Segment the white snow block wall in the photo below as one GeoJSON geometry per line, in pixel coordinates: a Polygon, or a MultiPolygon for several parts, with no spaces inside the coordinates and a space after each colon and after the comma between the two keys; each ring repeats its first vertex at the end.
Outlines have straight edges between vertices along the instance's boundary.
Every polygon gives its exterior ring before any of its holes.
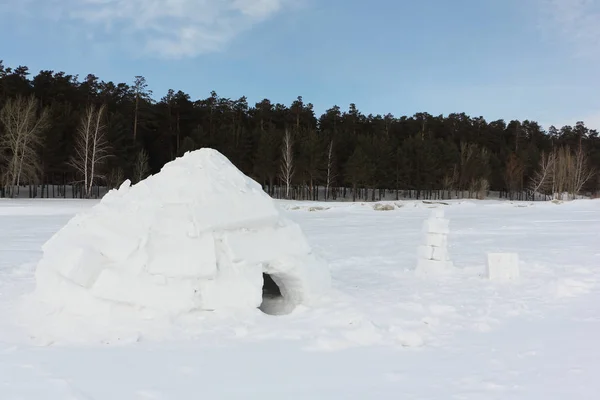
{"type": "Polygon", "coordinates": [[[444,218],[444,211],[440,209],[434,209],[428,219],[423,222],[424,243],[417,250],[417,264],[416,273],[420,275],[433,275],[443,273],[453,266],[450,260],[447,248],[448,243],[447,238],[449,231],[449,220],[444,218]]]}
{"type": "Polygon", "coordinates": [[[490,280],[508,281],[517,280],[520,274],[519,265],[519,258],[517,253],[487,253],[487,275],[490,280]]]}
{"type": "Polygon", "coordinates": [[[60,308],[87,315],[98,310],[110,310],[112,305],[127,306],[172,315],[198,310],[237,308],[255,309],[262,304],[263,273],[269,273],[278,284],[286,301],[296,304],[309,304],[331,286],[328,267],[312,251],[299,226],[281,215],[274,202],[262,189],[260,185],[243,174],[220,153],[211,149],[200,149],[166,164],[159,173],[133,186],[127,181],[117,190],[110,191],[97,205],[73,218],[43,246],[43,255],[36,269],[36,295],[60,308]]]}

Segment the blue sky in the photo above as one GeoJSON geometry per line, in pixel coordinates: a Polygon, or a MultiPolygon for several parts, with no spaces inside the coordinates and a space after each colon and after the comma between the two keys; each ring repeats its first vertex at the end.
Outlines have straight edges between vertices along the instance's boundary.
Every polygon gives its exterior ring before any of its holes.
{"type": "Polygon", "coordinates": [[[162,97],[169,88],[186,91],[195,99],[207,97],[212,89],[222,96],[236,98],[246,94],[251,104],[264,98],[289,105],[299,94],[320,112],[336,104],[345,109],[353,101],[363,113],[406,115],[425,111],[435,115],[462,112],[488,119],[532,119],[545,126],[571,124],[583,119],[592,128],[600,128],[600,0],[235,0],[0,0],[0,34],[2,38],[0,56],[6,66],[28,65],[35,74],[42,68],[82,75],[92,73],[107,81],[132,82],[135,75],[145,76],[156,98],[162,97]]]}

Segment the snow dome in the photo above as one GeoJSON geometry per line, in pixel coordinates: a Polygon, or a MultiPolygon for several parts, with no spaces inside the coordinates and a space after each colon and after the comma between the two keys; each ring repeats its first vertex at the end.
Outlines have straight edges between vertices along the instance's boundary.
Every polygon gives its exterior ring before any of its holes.
{"type": "Polygon", "coordinates": [[[110,191],[97,205],[73,218],[42,247],[43,255],[36,269],[36,294],[57,307],[81,314],[91,314],[100,307],[128,306],[169,315],[181,314],[196,310],[215,310],[227,308],[246,309],[259,308],[270,314],[287,313],[299,304],[309,304],[328,289],[330,282],[328,266],[314,255],[299,226],[280,214],[273,201],[262,189],[260,185],[243,174],[225,157],[213,149],[200,149],[166,164],[160,172],[132,186],[128,180],[117,190],[110,191]]]}

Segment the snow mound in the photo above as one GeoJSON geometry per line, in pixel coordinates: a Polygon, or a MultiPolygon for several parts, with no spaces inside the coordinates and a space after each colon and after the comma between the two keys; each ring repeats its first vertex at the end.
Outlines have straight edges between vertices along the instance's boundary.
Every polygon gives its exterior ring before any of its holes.
{"type": "Polygon", "coordinates": [[[212,149],[200,149],[166,164],[160,172],[133,186],[127,180],[119,189],[109,192],[97,205],[73,218],[42,247],[43,255],[37,266],[35,295],[59,309],[82,315],[109,313],[116,308],[132,308],[156,315],[174,316],[198,310],[255,309],[267,302],[266,312],[277,314],[290,311],[298,304],[310,304],[330,287],[329,269],[312,251],[298,225],[280,215],[273,200],[263,191],[260,185],[243,174],[223,155],[212,149]],[[276,293],[263,294],[265,278],[270,278],[277,284],[276,293]]]}

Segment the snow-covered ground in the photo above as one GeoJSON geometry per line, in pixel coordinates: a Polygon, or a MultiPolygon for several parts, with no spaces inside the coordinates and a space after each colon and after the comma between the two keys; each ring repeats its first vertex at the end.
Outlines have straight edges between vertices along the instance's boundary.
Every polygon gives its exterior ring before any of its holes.
{"type": "Polygon", "coordinates": [[[42,312],[24,316],[24,296],[33,290],[35,265],[41,255],[40,246],[67,222],[75,212],[92,206],[94,201],[64,200],[0,200],[0,400],[80,400],[185,399],[458,399],[596,399],[600,390],[600,345],[600,201],[577,201],[564,204],[458,201],[445,205],[416,202],[390,202],[394,210],[376,211],[371,204],[278,202],[286,215],[300,224],[313,248],[330,264],[334,289],[321,308],[300,307],[289,315],[206,313],[170,321],[144,321],[144,326],[123,321],[77,321],[45,318],[42,312]],[[421,226],[431,207],[443,207],[450,221],[449,250],[457,272],[445,277],[427,278],[415,276],[416,250],[422,239],[421,226]],[[519,252],[521,277],[517,283],[490,282],[484,278],[486,252],[519,252]]]}

